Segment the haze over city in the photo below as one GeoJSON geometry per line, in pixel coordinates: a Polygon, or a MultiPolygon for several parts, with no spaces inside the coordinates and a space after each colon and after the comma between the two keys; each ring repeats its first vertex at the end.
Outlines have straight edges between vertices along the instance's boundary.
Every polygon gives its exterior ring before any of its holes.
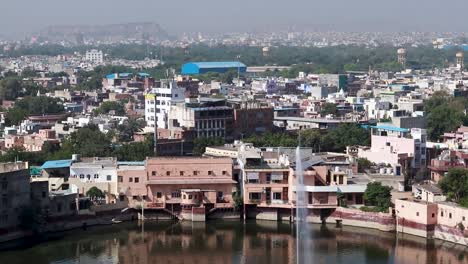
{"type": "Polygon", "coordinates": [[[139,264],[151,263],[296,264],[327,263],[468,264],[468,96],[468,0],[240,0],[234,1],[212,0],[187,1],[175,0],[3,0],[0,21],[0,264],[36,263],[139,264]]]}
{"type": "Polygon", "coordinates": [[[173,34],[192,31],[211,32],[248,31],[256,30],[269,31],[294,28],[300,30],[372,31],[468,31],[467,25],[464,20],[465,12],[468,8],[468,1],[458,0],[436,1],[438,0],[414,1],[399,0],[387,1],[359,0],[353,1],[340,0],[318,1],[303,0],[281,1],[255,0],[257,1],[243,0],[226,2],[213,0],[195,1],[156,1],[138,0],[129,2],[121,0],[105,1],[82,0],[72,5],[69,1],[51,0],[43,1],[20,0],[16,1],[3,1],[2,6],[3,13],[0,19],[1,34],[20,35],[32,32],[51,25],[73,25],[80,24],[93,25],[149,21],[158,23],[165,29],[173,34]]]}

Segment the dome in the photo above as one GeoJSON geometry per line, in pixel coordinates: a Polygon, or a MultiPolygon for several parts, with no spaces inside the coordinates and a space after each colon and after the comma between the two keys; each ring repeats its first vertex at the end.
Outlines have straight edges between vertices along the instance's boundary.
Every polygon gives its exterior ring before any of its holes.
{"type": "Polygon", "coordinates": [[[402,48],[401,48],[397,50],[397,53],[400,54],[406,54],[406,50],[402,48]]]}
{"type": "Polygon", "coordinates": [[[458,52],[456,55],[457,58],[463,58],[464,57],[464,53],[462,52],[458,52]]]}

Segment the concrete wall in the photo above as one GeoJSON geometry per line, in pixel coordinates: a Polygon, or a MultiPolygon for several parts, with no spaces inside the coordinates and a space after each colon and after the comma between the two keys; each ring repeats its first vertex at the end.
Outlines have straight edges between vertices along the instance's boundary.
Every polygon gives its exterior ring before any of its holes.
{"type": "Polygon", "coordinates": [[[364,212],[358,209],[353,209],[338,207],[326,220],[327,223],[336,223],[337,220],[341,222],[342,225],[376,229],[383,231],[395,231],[395,219],[391,214],[370,212],[364,212]]]}

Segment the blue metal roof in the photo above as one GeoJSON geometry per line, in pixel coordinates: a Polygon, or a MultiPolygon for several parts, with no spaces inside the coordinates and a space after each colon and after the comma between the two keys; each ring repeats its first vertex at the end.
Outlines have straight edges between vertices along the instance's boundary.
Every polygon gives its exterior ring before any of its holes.
{"type": "Polygon", "coordinates": [[[68,160],[61,160],[47,161],[39,168],[43,169],[47,169],[62,168],[70,167],[72,163],[72,160],[70,159],[68,160]]]}
{"type": "Polygon", "coordinates": [[[393,126],[383,125],[379,125],[377,126],[371,126],[371,128],[385,130],[399,132],[409,132],[410,130],[405,128],[401,128],[393,126]]]}
{"type": "Polygon", "coordinates": [[[112,74],[106,75],[106,78],[109,79],[124,78],[128,78],[132,76],[134,74],[130,73],[114,73],[112,74]]]}
{"type": "Polygon", "coordinates": [[[230,61],[226,62],[193,62],[200,68],[229,68],[246,67],[246,65],[240,62],[236,61],[230,61]]]}
{"type": "Polygon", "coordinates": [[[229,70],[233,69],[237,69],[242,73],[246,72],[247,66],[241,62],[235,61],[227,61],[225,62],[193,62],[187,63],[182,66],[182,74],[201,74],[209,72],[214,72],[223,73],[229,70]]]}

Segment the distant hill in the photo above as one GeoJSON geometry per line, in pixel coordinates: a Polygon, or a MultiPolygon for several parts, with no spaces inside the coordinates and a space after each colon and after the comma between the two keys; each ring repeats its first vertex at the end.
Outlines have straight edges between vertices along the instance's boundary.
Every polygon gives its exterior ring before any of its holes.
{"type": "Polygon", "coordinates": [[[39,37],[52,41],[60,41],[65,40],[78,42],[79,43],[87,39],[103,41],[116,41],[132,39],[141,40],[164,40],[169,38],[169,35],[159,24],[151,22],[145,22],[143,23],[131,23],[121,24],[99,25],[68,25],[50,26],[37,33],[39,37]]]}

